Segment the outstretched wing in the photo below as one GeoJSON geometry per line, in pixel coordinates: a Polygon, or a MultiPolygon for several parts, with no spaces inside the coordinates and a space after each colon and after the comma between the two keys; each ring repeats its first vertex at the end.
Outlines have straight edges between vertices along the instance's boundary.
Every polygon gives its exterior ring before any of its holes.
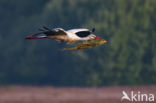
{"type": "Polygon", "coordinates": [[[78,36],[84,38],[82,37],[86,37],[92,33],[89,31],[81,31],[74,33],[78,36]]]}
{"type": "Polygon", "coordinates": [[[62,35],[67,35],[65,31],[61,28],[50,29],[44,26],[41,30],[40,28],[39,31],[42,31],[31,36],[41,36],[41,34],[43,34],[47,36],[51,36],[62,35]]]}
{"type": "Polygon", "coordinates": [[[63,35],[67,35],[65,31],[61,28],[54,28],[56,29],[49,30],[43,33],[46,34],[48,36],[63,35]]]}
{"type": "Polygon", "coordinates": [[[69,48],[65,48],[62,50],[78,50],[90,48],[100,45],[104,44],[108,41],[104,40],[93,40],[89,41],[85,41],[73,47],[69,48]]]}

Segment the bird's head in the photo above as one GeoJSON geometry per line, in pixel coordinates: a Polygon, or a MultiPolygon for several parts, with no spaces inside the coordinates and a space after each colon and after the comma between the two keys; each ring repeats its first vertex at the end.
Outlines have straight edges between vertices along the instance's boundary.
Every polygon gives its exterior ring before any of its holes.
{"type": "Polygon", "coordinates": [[[92,38],[92,40],[99,40],[104,42],[105,43],[108,41],[104,39],[95,35],[93,35],[92,38]]]}
{"type": "Polygon", "coordinates": [[[104,40],[104,39],[95,35],[94,35],[91,37],[95,40],[104,40]]]}
{"type": "Polygon", "coordinates": [[[94,39],[98,39],[101,40],[103,38],[96,36],[94,36],[94,39]]]}
{"type": "Polygon", "coordinates": [[[90,39],[95,40],[103,40],[103,38],[97,36],[92,34],[90,37],[90,39]]]}

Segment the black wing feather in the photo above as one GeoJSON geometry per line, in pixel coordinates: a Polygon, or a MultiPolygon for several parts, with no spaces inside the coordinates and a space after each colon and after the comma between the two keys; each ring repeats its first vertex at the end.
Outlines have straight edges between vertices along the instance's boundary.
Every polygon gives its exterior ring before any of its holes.
{"type": "Polygon", "coordinates": [[[41,34],[45,34],[47,36],[51,36],[62,35],[66,35],[65,31],[62,29],[56,28],[58,29],[50,29],[47,27],[43,26],[43,29],[39,28],[39,31],[42,31],[31,36],[40,36],[41,34]]]}
{"type": "Polygon", "coordinates": [[[76,35],[80,37],[86,37],[92,33],[89,31],[79,31],[81,32],[77,32],[76,35]]]}

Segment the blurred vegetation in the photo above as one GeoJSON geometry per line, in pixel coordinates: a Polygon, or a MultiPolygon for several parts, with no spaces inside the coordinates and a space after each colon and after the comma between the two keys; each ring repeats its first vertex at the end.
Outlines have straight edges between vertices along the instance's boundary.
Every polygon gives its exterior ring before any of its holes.
{"type": "Polygon", "coordinates": [[[156,84],[156,8],[156,0],[32,0],[17,0],[13,1],[7,0],[0,0],[0,85],[20,84],[25,85],[45,85],[68,86],[92,86],[115,85],[128,85],[151,84],[156,84]],[[60,49],[67,45],[57,43],[57,42],[50,40],[44,40],[28,41],[23,39],[27,36],[37,32],[37,28],[44,26],[45,25],[51,28],[61,27],[65,29],[79,28],[83,27],[91,29],[95,26],[97,35],[104,38],[108,41],[106,45],[100,46],[90,49],[78,51],[61,51],[60,49]]]}

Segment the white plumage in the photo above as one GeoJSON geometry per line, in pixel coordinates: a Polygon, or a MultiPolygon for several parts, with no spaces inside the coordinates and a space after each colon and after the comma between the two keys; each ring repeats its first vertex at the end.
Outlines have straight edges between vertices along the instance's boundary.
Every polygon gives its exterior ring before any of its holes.
{"type": "Polygon", "coordinates": [[[79,29],[73,29],[67,30],[67,31],[61,28],[58,28],[50,29],[46,27],[43,27],[43,29],[38,29],[42,32],[40,32],[31,36],[26,37],[26,39],[43,39],[47,38],[50,39],[54,39],[58,41],[63,41],[69,43],[74,43],[80,41],[84,41],[96,39],[101,39],[101,38],[94,35],[93,32],[88,29],[83,28],[79,29]]]}

